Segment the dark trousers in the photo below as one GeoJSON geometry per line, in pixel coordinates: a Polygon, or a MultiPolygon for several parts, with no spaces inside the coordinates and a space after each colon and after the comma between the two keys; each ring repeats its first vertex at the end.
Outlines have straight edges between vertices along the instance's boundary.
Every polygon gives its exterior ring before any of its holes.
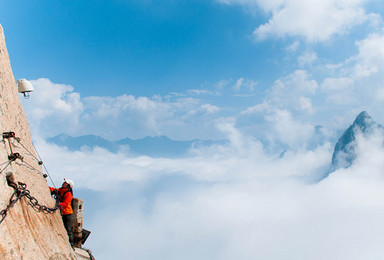
{"type": "Polygon", "coordinates": [[[73,225],[73,214],[69,214],[67,215],[63,215],[62,217],[65,229],[66,229],[69,239],[70,244],[73,245],[73,231],[72,233],[73,225]]]}

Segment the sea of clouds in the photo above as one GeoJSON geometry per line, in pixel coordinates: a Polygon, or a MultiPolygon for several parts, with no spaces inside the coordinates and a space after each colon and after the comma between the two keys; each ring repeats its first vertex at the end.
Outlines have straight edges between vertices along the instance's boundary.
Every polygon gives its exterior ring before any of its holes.
{"type": "Polygon", "coordinates": [[[349,169],[340,169],[323,179],[328,174],[334,146],[338,138],[360,112],[365,109],[379,123],[384,122],[381,111],[384,107],[384,36],[381,16],[363,8],[372,1],[315,0],[303,5],[303,0],[273,1],[221,0],[223,4],[244,6],[249,12],[256,6],[270,16],[268,22],[257,26],[254,33],[258,39],[290,37],[300,40],[287,41],[287,52],[297,55],[297,67],[280,76],[266,90],[259,103],[237,110],[212,102],[218,97],[235,99],[254,94],[258,79],[226,79],[207,88],[150,97],[136,97],[128,94],[116,97],[82,97],[73,86],[55,83],[45,78],[33,80],[35,91],[29,100],[23,102],[31,127],[34,142],[57,185],[66,177],[75,180],[75,193],[85,199],[85,227],[93,232],[85,245],[92,249],[97,259],[303,259],[338,259],[342,260],[379,259],[384,253],[384,163],[383,136],[377,135],[357,139],[357,161],[349,169]],[[176,140],[205,139],[228,139],[229,144],[195,148],[189,157],[174,159],[169,158],[133,157],[126,153],[111,153],[101,148],[73,151],[47,143],[44,139],[62,133],[73,135],[95,134],[113,141],[124,137],[139,138],[146,136],[165,135],[176,140]],[[329,57],[323,57],[310,48],[311,44],[321,43],[332,44],[333,37],[346,36],[354,27],[369,28],[355,40],[355,52],[345,60],[335,62],[329,57]]]}
{"type": "Polygon", "coordinates": [[[382,220],[384,216],[384,164],[383,135],[358,138],[358,160],[351,168],[338,170],[318,183],[319,176],[324,176],[329,168],[333,147],[328,143],[312,151],[288,152],[282,157],[265,154],[261,143],[249,141],[244,146],[236,143],[200,151],[198,155],[190,158],[176,159],[141,157],[130,158],[123,154],[114,154],[101,149],[73,152],[42,141],[37,143],[41,154],[45,155],[45,160],[54,179],[59,181],[62,176],[74,179],[76,184],[75,193],[83,195],[85,200],[85,227],[93,232],[86,244],[100,259],[194,259],[374,259],[383,254],[384,228],[382,220]]]}

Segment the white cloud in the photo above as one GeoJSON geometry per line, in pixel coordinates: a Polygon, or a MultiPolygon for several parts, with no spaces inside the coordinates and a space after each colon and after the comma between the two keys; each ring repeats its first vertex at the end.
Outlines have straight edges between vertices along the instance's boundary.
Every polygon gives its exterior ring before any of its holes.
{"type": "MultiPolygon", "coordinates": [[[[306,147],[315,134],[315,127],[310,123],[303,122],[307,116],[315,114],[317,109],[313,106],[312,98],[315,98],[319,87],[316,81],[304,70],[297,70],[287,76],[275,81],[271,88],[267,91],[267,95],[263,102],[248,108],[241,112],[239,117],[245,126],[250,128],[250,131],[263,141],[268,141],[270,150],[281,149],[284,147],[288,147],[295,150],[306,147]]],[[[316,124],[319,122],[312,122],[316,124]]]]}
{"type": "MultiPolygon", "coordinates": [[[[151,120],[154,127],[189,122],[188,128],[198,120],[213,119],[209,124],[210,128],[219,129],[223,137],[230,139],[230,144],[192,149],[191,157],[175,159],[165,158],[135,157],[120,153],[114,154],[99,148],[74,152],[49,144],[36,137],[42,133],[35,133],[36,146],[57,185],[65,177],[74,179],[76,187],[75,194],[86,194],[84,227],[92,231],[86,246],[92,249],[97,258],[130,259],[152,259],[160,257],[171,259],[285,259],[289,256],[294,260],[309,259],[376,259],[384,253],[381,245],[384,241],[378,230],[384,230],[381,211],[384,205],[383,150],[380,145],[383,141],[382,137],[376,136],[371,139],[358,138],[359,161],[352,168],[339,170],[320,183],[312,183],[328,171],[334,145],[327,142],[310,149],[308,143],[314,138],[315,126],[297,119],[297,114],[291,111],[317,112],[310,98],[318,92],[318,85],[306,71],[296,71],[276,81],[264,102],[244,111],[243,116],[262,115],[271,142],[280,142],[289,147],[284,153],[272,153],[251,135],[247,135],[237,126],[239,117],[209,118],[220,111],[219,107],[187,97],[171,101],[156,97],[149,98],[124,95],[119,97],[94,97],[83,99],[67,99],[66,95],[72,94],[74,89],[63,87],[61,99],[67,103],[82,104],[76,109],[68,110],[63,106],[54,107],[49,101],[38,103],[36,109],[43,103],[42,110],[52,107],[62,114],[78,113],[81,107],[85,123],[101,124],[101,128],[118,121],[135,122],[132,127],[149,129],[151,120]],[[189,111],[197,111],[187,118],[189,111]]],[[[349,77],[324,80],[321,87],[325,94],[349,90],[352,83],[349,77]]],[[[192,131],[203,131],[199,123],[192,131]]],[[[40,124],[45,118],[34,117],[40,124]]],[[[175,131],[187,128],[177,127],[175,131]]]]}
{"type": "Polygon", "coordinates": [[[377,136],[370,139],[358,139],[360,159],[354,167],[337,171],[318,184],[306,184],[307,180],[315,179],[327,172],[333,147],[328,144],[311,151],[301,150],[296,152],[288,151],[281,157],[265,154],[260,143],[245,136],[235,127],[233,121],[225,120],[222,127],[231,137],[231,145],[200,153],[197,157],[175,159],[142,157],[132,158],[99,150],[72,153],[45,143],[38,143],[38,147],[56,180],[66,176],[75,180],[76,189],[86,188],[99,191],[100,195],[85,201],[86,220],[84,226],[92,232],[86,244],[98,258],[129,259],[153,259],[159,256],[168,259],[285,259],[289,256],[294,260],[309,259],[319,260],[326,259],[377,259],[384,253],[381,245],[384,241],[380,231],[384,228],[382,221],[382,209],[384,205],[384,177],[382,172],[384,151],[380,145],[384,139],[377,136]]]}
{"type": "Polygon", "coordinates": [[[226,4],[235,4],[247,6],[254,8],[258,7],[267,13],[271,15],[267,23],[261,25],[256,28],[254,33],[258,38],[263,39],[268,37],[299,36],[311,42],[321,41],[325,41],[334,35],[346,34],[352,28],[363,23],[368,20],[377,23],[377,17],[367,14],[362,6],[370,0],[355,0],[351,1],[345,0],[313,0],[309,1],[291,0],[276,0],[272,1],[268,0],[222,0],[218,2],[226,4]]]}
{"type": "Polygon", "coordinates": [[[220,108],[216,106],[209,104],[204,104],[194,110],[189,111],[181,118],[186,119],[196,115],[200,114],[201,116],[214,114],[220,111],[220,108]]]}
{"type": "Polygon", "coordinates": [[[382,83],[384,79],[383,75],[384,67],[384,47],[383,49],[384,38],[383,33],[376,33],[368,35],[365,39],[356,42],[358,54],[345,59],[345,61],[334,66],[324,66],[329,74],[334,77],[326,77],[321,84],[321,97],[324,97],[324,101],[329,105],[347,110],[349,109],[356,113],[356,110],[364,110],[377,111],[381,110],[383,106],[382,100],[382,83]]]}
{"type": "Polygon", "coordinates": [[[358,100],[358,96],[356,96],[356,92],[355,83],[353,79],[344,77],[342,78],[326,78],[321,85],[321,89],[324,94],[326,94],[326,99],[327,103],[332,104],[336,106],[346,106],[355,105],[358,100]]]}
{"type": "MultiPolygon", "coordinates": [[[[156,97],[150,99],[146,97],[136,97],[129,95],[123,95],[115,98],[109,97],[89,97],[84,99],[87,109],[86,117],[88,117],[90,121],[102,121],[108,124],[113,125],[119,124],[119,121],[125,124],[131,121],[136,121],[136,127],[141,127],[152,133],[156,133],[160,131],[159,126],[162,121],[169,120],[173,117],[173,111],[172,104],[164,102],[160,99],[156,97]]],[[[123,125],[119,126],[123,128],[123,125]]]]}
{"type": "Polygon", "coordinates": [[[314,80],[310,79],[310,75],[305,71],[301,70],[298,70],[287,76],[281,79],[275,81],[273,85],[269,91],[267,99],[275,106],[280,108],[298,110],[308,110],[308,107],[300,105],[300,100],[305,99],[307,103],[310,102],[310,98],[315,94],[318,88],[318,83],[314,80]],[[299,104],[299,106],[296,105],[299,104]]]}
{"type": "Polygon", "coordinates": [[[272,123],[274,131],[270,138],[277,138],[281,142],[288,145],[291,149],[299,147],[305,147],[308,142],[313,135],[314,131],[314,127],[312,125],[308,124],[301,123],[294,120],[290,112],[283,110],[276,110],[273,114],[266,116],[266,120],[271,123],[272,123]]]}
{"type": "MultiPolygon", "coordinates": [[[[324,137],[329,138],[328,134],[324,133],[316,133],[315,125],[309,122],[303,121],[303,117],[290,111],[291,110],[279,108],[271,103],[266,102],[249,108],[241,113],[242,120],[250,122],[244,129],[250,128],[249,132],[253,134],[260,140],[268,144],[266,149],[273,152],[281,152],[285,149],[297,151],[311,147],[315,147],[319,144],[314,144],[324,137]]],[[[303,97],[297,98],[297,100],[301,110],[306,110],[306,114],[311,116],[313,110],[311,101],[303,97]]]]}
{"type": "Polygon", "coordinates": [[[284,49],[288,50],[286,51],[294,52],[294,51],[298,50],[299,46],[300,48],[300,43],[299,41],[295,41],[284,49]]]}
{"type": "Polygon", "coordinates": [[[23,105],[28,115],[31,122],[33,122],[32,127],[34,131],[41,132],[46,134],[50,132],[45,125],[48,122],[54,126],[65,131],[71,132],[78,129],[80,122],[80,117],[83,112],[84,108],[83,104],[80,99],[80,94],[74,91],[74,87],[63,84],[56,84],[45,78],[30,81],[34,87],[34,91],[29,100],[23,100],[23,105]],[[40,124],[33,124],[38,122],[43,122],[40,124]]]}
{"type": "Polygon", "coordinates": [[[211,105],[212,104],[204,104],[200,107],[202,111],[204,111],[209,114],[213,114],[219,111],[220,109],[219,107],[211,105]]]}
{"type": "MultiPolygon", "coordinates": [[[[269,127],[274,127],[265,120],[266,115],[273,116],[278,110],[284,110],[290,113],[298,121],[322,125],[333,129],[348,125],[351,119],[363,110],[370,111],[374,117],[380,116],[378,111],[382,111],[384,105],[383,101],[384,59],[384,37],[382,32],[368,35],[365,39],[356,42],[357,54],[349,57],[335,65],[319,64],[324,59],[319,59],[315,67],[310,66],[305,70],[296,70],[287,76],[277,79],[270,88],[266,91],[267,95],[261,102],[244,110],[239,116],[244,117],[243,125],[245,120],[257,120],[257,127],[248,127],[254,132],[260,134],[257,130],[258,127],[264,131],[270,131],[269,127]]],[[[298,60],[301,65],[308,64],[317,59],[316,54],[300,56],[298,60]]]]}
{"type": "Polygon", "coordinates": [[[186,91],[190,94],[201,95],[213,95],[213,93],[207,90],[197,89],[193,89],[186,91]]]}
{"type": "MultiPolygon", "coordinates": [[[[84,102],[87,108],[86,113],[88,120],[98,132],[102,132],[99,127],[111,126],[110,132],[115,132],[117,126],[121,131],[120,138],[127,137],[136,138],[151,135],[166,135],[175,139],[184,139],[195,134],[194,129],[204,129],[205,127],[212,126],[209,120],[205,121],[210,115],[213,115],[219,111],[218,107],[207,103],[203,103],[199,100],[194,98],[185,97],[172,100],[166,100],[160,97],[151,97],[153,98],[128,96],[125,95],[114,98],[108,97],[96,97],[86,98],[84,102]]],[[[191,139],[197,137],[190,137],[191,139]]]]}
{"type": "Polygon", "coordinates": [[[300,110],[307,111],[309,112],[307,113],[312,113],[313,111],[312,103],[310,99],[305,97],[299,97],[299,106],[300,110]]]}
{"type": "Polygon", "coordinates": [[[333,93],[331,92],[336,91],[343,90],[350,91],[353,86],[354,81],[350,78],[326,78],[321,85],[321,89],[326,92],[333,93]]]}
{"type": "Polygon", "coordinates": [[[318,59],[317,54],[314,52],[307,52],[297,58],[299,66],[302,67],[306,65],[310,65],[318,59]]]}
{"type": "Polygon", "coordinates": [[[359,48],[359,55],[355,58],[359,61],[355,67],[355,72],[356,76],[367,77],[371,76],[373,74],[378,73],[382,73],[384,69],[384,34],[371,34],[365,39],[361,41],[357,42],[358,50],[359,48]]]}
{"type": "MultiPolygon", "coordinates": [[[[378,259],[383,255],[382,212],[384,205],[383,140],[379,135],[367,140],[359,136],[358,143],[359,160],[352,168],[339,170],[320,183],[312,183],[328,171],[334,144],[326,142],[309,147],[315,136],[320,110],[325,116],[325,123],[334,124],[337,130],[351,123],[347,117],[363,107],[372,105],[382,112],[384,96],[382,74],[384,67],[383,35],[373,34],[357,43],[359,54],[333,67],[319,86],[309,71],[298,70],[276,80],[268,90],[265,99],[237,115],[222,117],[223,109],[211,102],[189,97],[195,95],[208,96],[221,94],[225,89],[253,91],[257,83],[251,79],[223,80],[213,86],[214,91],[196,89],[166,97],[138,97],[127,95],[116,97],[94,97],[82,98],[71,86],[53,83],[46,79],[35,80],[35,93],[23,103],[33,129],[37,147],[57,184],[65,177],[75,179],[76,187],[90,197],[85,203],[86,227],[93,231],[86,246],[93,250],[97,258],[114,259],[311,259],[349,260],[378,259]],[[48,144],[36,137],[61,133],[78,134],[95,133],[113,139],[163,134],[173,138],[227,138],[231,144],[192,148],[191,157],[176,159],[165,158],[135,157],[122,153],[114,154],[99,148],[74,152],[48,144]],[[262,141],[281,144],[278,152],[262,145],[262,141]],[[302,114],[310,117],[312,122],[303,119],[302,114]],[[247,122],[239,123],[245,117],[247,122]]],[[[362,7],[365,1],[353,1],[243,0],[221,0],[227,4],[254,5],[271,14],[270,20],[256,29],[255,33],[260,37],[279,36],[301,36],[310,41],[325,41],[333,35],[347,33],[352,27],[369,19],[362,7]]],[[[309,65],[318,60],[317,53],[308,52],[298,58],[299,66],[309,65]]],[[[300,43],[296,41],[289,49],[296,51],[300,43]]]]}
{"type": "Polygon", "coordinates": [[[148,97],[135,97],[131,95],[125,95],[114,97],[102,97],[94,96],[83,98],[76,92],[72,86],[61,84],[56,84],[47,79],[32,80],[35,91],[28,100],[23,100],[23,105],[31,123],[32,132],[38,132],[42,136],[48,137],[63,133],[76,136],[87,134],[95,134],[110,140],[115,140],[128,137],[133,138],[141,138],[147,136],[167,135],[172,138],[181,140],[198,138],[197,133],[201,133],[199,138],[208,140],[212,136],[218,137],[214,122],[220,109],[218,106],[190,97],[186,93],[182,96],[170,96],[162,97],[158,96],[148,97]]]}
{"type": "Polygon", "coordinates": [[[378,101],[379,99],[379,102],[383,102],[384,100],[384,88],[379,88],[377,91],[375,96],[378,101]]]}
{"type": "Polygon", "coordinates": [[[214,84],[214,88],[219,91],[223,90],[226,87],[230,84],[232,80],[226,79],[222,79],[224,80],[221,80],[218,82],[214,84]]]}
{"type": "Polygon", "coordinates": [[[248,107],[246,110],[241,112],[241,115],[247,115],[257,113],[261,113],[265,111],[270,111],[272,110],[272,106],[267,102],[265,101],[262,103],[252,107],[248,107]]]}
{"type": "Polygon", "coordinates": [[[233,85],[233,90],[238,91],[242,90],[244,88],[249,91],[251,92],[254,91],[255,87],[257,86],[257,82],[253,80],[249,79],[239,78],[236,82],[234,86],[233,85]]]}

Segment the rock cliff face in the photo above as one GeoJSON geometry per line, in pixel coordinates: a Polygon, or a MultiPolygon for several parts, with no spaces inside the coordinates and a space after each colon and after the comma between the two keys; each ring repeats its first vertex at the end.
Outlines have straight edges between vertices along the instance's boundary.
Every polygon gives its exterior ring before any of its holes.
{"type": "MultiPolygon", "coordinates": [[[[10,199],[15,189],[9,185],[10,181],[17,184],[18,182],[25,183],[30,195],[36,198],[39,204],[51,208],[55,208],[55,202],[50,194],[47,182],[42,175],[42,170],[36,158],[31,140],[30,131],[26,116],[20,101],[8,54],[5,43],[3,29],[0,24],[0,172],[0,212],[7,208],[10,203],[10,199]],[[18,153],[23,159],[18,158],[13,161],[9,161],[9,155],[18,153]],[[8,138],[2,134],[6,132],[14,132],[16,138],[8,138]]],[[[30,205],[30,200],[25,196],[20,199],[4,214],[0,216],[0,221],[3,219],[0,225],[0,259],[77,259],[76,255],[68,242],[68,238],[61,219],[60,212],[48,213],[37,210],[30,205]]]]}

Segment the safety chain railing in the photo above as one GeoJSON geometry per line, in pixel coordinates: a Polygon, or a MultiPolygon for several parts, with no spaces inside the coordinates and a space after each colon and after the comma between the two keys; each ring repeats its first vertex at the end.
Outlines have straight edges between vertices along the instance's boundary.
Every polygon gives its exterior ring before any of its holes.
{"type": "MultiPolygon", "coordinates": [[[[13,207],[16,203],[19,200],[23,197],[25,197],[29,200],[28,202],[35,210],[39,212],[49,213],[53,213],[60,209],[58,195],[54,196],[56,203],[55,208],[50,208],[44,205],[39,204],[38,200],[34,197],[30,195],[30,191],[26,187],[26,183],[18,182],[18,185],[7,178],[8,185],[14,189],[14,193],[12,194],[9,200],[9,205],[4,209],[0,211],[0,224],[2,223],[11,207],[13,207]]],[[[39,165],[42,165],[42,161],[37,158],[20,142],[20,138],[16,137],[15,132],[4,132],[2,135],[3,141],[7,140],[9,145],[10,153],[8,157],[8,161],[0,164],[0,167],[3,167],[0,172],[0,174],[17,159],[19,159],[25,167],[29,168],[36,171],[46,177],[43,173],[31,165],[24,161],[24,158],[18,153],[14,152],[12,148],[15,144],[9,140],[12,139],[16,140],[18,144],[20,144],[23,149],[38,162],[39,165]]]]}
{"type": "MultiPolygon", "coordinates": [[[[21,139],[16,136],[14,132],[4,132],[2,135],[4,143],[6,138],[9,145],[10,153],[8,157],[8,161],[0,163],[0,174],[18,158],[21,162],[21,163],[16,162],[17,165],[23,166],[42,175],[45,179],[48,175],[56,189],[56,187],[47,169],[43,163],[37,150],[33,143],[32,144],[35,151],[38,157],[37,157],[30,151],[21,143],[21,139]],[[45,174],[41,171],[25,161],[23,157],[19,153],[15,153],[12,148],[20,148],[24,149],[28,156],[37,162],[39,166],[43,166],[47,174],[45,174]],[[11,143],[11,139],[16,140],[16,144],[13,140],[11,143]]],[[[4,209],[0,211],[0,224],[4,221],[9,211],[22,197],[26,197],[28,200],[28,204],[35,210],[47,214],[56,212],[57,210],[61,208],[59,202],[59,197],[57,193],[51,193],[54,197],[56,203],[54,208],[51,208],[44,205],[39,204],[38,200],[30,194],[26,184],[21,182],[16,183],[12,181],[7,177],[7,181],[8,185],[14,189],[14,191],[9,200],[9,205],[4,209]]],[[[95,259],[89,249],[85,249],[89,255],[90,259],[95,259]]]]}
{"type": "Polygon", "coordinates": [[[17,137],[16,136],[14,132],[4,132],[2,135],[4,142],[6,138],[7,139],[9,146],[11,154],[8,156],[9,162],[9,163],[4,169],[0,171],[0,174],[10,163],[11,162],[17,160],[15,159],[20,159],[21,163],[15,163],[17,164],[37,173],[37,174],[41,174],[44,178],[49,177],[54,187],[56,188],[56,186],[51,177],[45,165],[41,159],[39,154],[36,148],[32,142],[32,144],[35,151],[38,156],[38,158],[21,143],[21,138],[17,137]],[[18,153],[14,153],[12,147],[21,148],[27,153],[27,155],[37,162],[37,163],[40,167],[42,165],[45,170],[47,174],[38,169],[25,161],[23,157],[18,153]],[[11,142],[10,139],[12,139],[16,141],[17,142],[11,142]]]}
{"type": "Polygon", "coordinates": [[[9,209],[15,205],[17,201],[21,199],[22,197],[26,197],[29,201],[28,202],[32,207],[33,208],[39,212],[47,213],[53,213],[60,209],[58,196],[55,196],[56,204],[54,208],[50,208],[44,205],[39,204],[38,200],[34,197],[30,195],[30,190],[26,189],[27,185],[24,183],[18,182],[18,185],[12,181],[8,180],[8,185],[14,189],[14,193],[10,196],[9,204],[4,210],[0,211],[0,224],[1,224],[7,215],[9,209]]]}

